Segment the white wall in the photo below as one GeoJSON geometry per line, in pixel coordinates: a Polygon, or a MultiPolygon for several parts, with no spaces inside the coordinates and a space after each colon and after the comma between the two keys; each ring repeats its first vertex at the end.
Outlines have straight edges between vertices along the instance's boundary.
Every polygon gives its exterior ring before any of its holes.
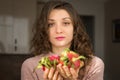
{"type": "Polygon", "coordinates": [[[31,35],[30,34],[31,26],[32,28],[36,15],[36,1],[34,0],[0,0],[0,42],[4,45],[5,49],[5,52],[10,53],[28,53],[29,51],[29,44],[31,35]],[[14,47],[17,46],[17,51],[14,50],[14,47]],[[14,43],[15,39],[17,39],[17,44],[14,43]]]}
{"type": "MultiPolygon", "coordinates": [[[[8,49],[8,44],[10,47],[9,43],[10,45],[12,43],[11,39],[12,41],[12,35],[8,35],[8,34],[12,34],[13,24],[13,17],[12,13],[13,15],[13,11],[12,7],[13,9],[12,2],[14,1],[10,0],[9,1],[7,0],[1,0],[0,3],[0,41],[1,45],[0,45],[3,50],[4,47],[5,51],[8,49]]],[[[1,51],[3,51],[2,49],[1,51]]]]}

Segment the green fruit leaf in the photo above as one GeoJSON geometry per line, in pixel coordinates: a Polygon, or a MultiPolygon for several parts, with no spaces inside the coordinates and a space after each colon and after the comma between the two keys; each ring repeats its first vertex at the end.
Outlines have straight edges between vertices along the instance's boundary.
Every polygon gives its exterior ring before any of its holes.
{"type": "Polygon", "coordinates": [[[62,57],[61,56],[60,60],[64,61],[68,60],[68,57],[66,56],[62,57]]]}
{"type": "Polygon", "coordinates": [[[67,56],[67,54],[70,50],[71,49],[68,48],[64,49],[64,51],[60,54],[63,56],[67,56]]]}
{"type": "Polygon", "coordinates": [[[76,58],[74,56],[72,59],[73,62],[77,60],[84,59],[82,60],[87,59],[83,56],[80,56],[76,58]]]}

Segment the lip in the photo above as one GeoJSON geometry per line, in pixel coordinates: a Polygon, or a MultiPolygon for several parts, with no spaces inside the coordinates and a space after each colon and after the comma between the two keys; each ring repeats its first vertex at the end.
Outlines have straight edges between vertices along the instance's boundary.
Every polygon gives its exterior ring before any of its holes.
{"type": "Polygon", "coordinates": [[[59,36],[54,39],[60,40],[58,41],[64,40],[65,37],[61,36],[59,36]]]}

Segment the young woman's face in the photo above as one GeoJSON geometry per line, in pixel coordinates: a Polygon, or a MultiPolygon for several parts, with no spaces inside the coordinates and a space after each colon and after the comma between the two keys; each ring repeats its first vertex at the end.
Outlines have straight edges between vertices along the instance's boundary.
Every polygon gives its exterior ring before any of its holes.
{"type": "Polygon", "coordinates": [[[66,10],[62,9],[55,9],[53,10],[52,10],[50,14],[48,19],[49,33],[49,39],[52,45],[52,47],[59,48],[64,47],[62,48],[66,48],[70,47],[72,39],[73,39],[73,24],[70,16],[66,10]]]}

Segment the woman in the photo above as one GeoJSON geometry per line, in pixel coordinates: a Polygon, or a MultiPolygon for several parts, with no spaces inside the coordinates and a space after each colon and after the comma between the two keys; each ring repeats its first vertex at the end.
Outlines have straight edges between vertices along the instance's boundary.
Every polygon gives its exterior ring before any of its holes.
{"type": "Polygon", "coordinates": [[[36,56],[28,59],[24,61],[23,65],[22,63],[21,74],[21,80],[103,80],[104,66],[104,65],[103,61],[99,58],[93,55],[93,52],[92,47],[90,42],[89,37],[85,31],[84,26],[79,18],[79,16],[78,14],[72,6],[72,5],[66,2],[62,1],[48,1],[44,6],[41,12],[41,14],[34,29],[34,36],[32,42],[32,49],[36,56]],[[87,59],[85,60],[84,67],[76,70],[72,68],[68,69],[68,67],[67,66],[57,65],[57,69],[52,68],[48,69],[47,68],[44,72],[40,69],[38,69],[34,72],[33,73],[34,68],[38,65],[39,59],[40,61],[41,57],[48,56],[54,54],[60,55],[59,54],[66,48],[70,48],[70,50],[72,50],[76,52],[80,55],[84,55],[87,59]]]}

